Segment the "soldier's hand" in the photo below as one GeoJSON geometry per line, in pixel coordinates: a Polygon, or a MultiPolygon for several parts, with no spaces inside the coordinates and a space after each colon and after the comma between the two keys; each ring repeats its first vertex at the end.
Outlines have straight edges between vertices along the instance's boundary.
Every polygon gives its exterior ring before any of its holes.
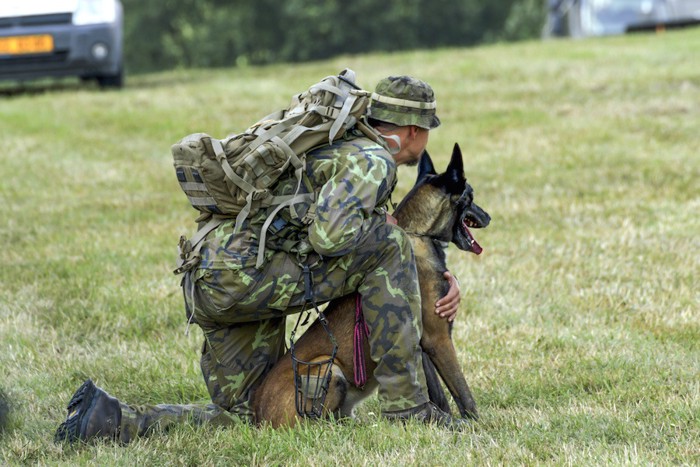
{"type": "Polygon", "coordinates": [[[391,214],[387,213],[386,214],[386,223],[389,224],[393,225],[397,225],[397,221],[391,214]]]}
{"type": "Polygon", "coordinates": [[[435,312],[441,317],[447,319],[450,323],[456,318],[461,300],[461,295],[459,285],[455,277],[451,273],[446,271],[443,276],[449,282],[449,289],[446,295],[437,302],[435,312]]]}

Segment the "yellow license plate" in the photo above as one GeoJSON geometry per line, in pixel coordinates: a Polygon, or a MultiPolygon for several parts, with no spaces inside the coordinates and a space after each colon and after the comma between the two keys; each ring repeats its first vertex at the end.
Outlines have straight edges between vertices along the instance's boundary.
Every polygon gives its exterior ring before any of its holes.
{"type": "Polygon", "coordinates": [[[54,47],[54,43],[52,35],[28,35],[22,36],[0,37],[0,55],[15,55],[53,52],[54,47]]]}

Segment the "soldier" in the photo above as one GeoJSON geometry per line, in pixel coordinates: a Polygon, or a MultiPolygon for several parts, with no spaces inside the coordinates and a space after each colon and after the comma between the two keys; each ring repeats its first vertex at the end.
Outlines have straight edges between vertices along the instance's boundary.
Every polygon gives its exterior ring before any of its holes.
{"type": "MultiPolygon", "coordinates": [[[[358,132],[307,155],[307,185],[301,189],[316,192],[315,202],[296,205],[296,218],[283,208],[265,232],[262,226],[270,213],[264,210],[245,220],[241,230],[234,232],[235,219],[223,223],[208,235],[202,248],[202,262],[185,276],[183,287],[187,311],[202,330],[205,338],[201,358],[201,369],[212,400],[210,405],[180,405],[130,406],[114,398],[87,380],[68,403],[68,416],[56,432],[56,440],[87,440],[97,436],[129,441],[156,426],[163,427],[186,420],[217,425],[254,421],[250,401],[252,392],[284,351],[285,316],[300,312],[306,304],[309,289],[319,304],[357,291],[361,295],[363,313],[370,330],[369,338],[371,357],[377,364],[375,372],[383,417],[396,420],[413,418],[451,428],[459,423],[428,400],[420,346],[421,330],[421,302],[415,262],[410,242],[386,210],[396,182],[396,167],[401,164],[416,165],[426,147],[430,130],[439,126],[433,89],[426,83],[411,77],[403,76],[381,79],[372,95],[369,123],[386,139],[387,145],[376,144],[358,132]],[[260,248],[264,248],[264,266],[259,269],[254,266],[260,248]],[[264,233],[267,237],[262,246],[260,240],[264,233]]],[[[452,275],[445,273],[451,289],[436,305],[436,313],[452,321],[459,306],[459,289],[452,275]]],[[[297,183],[292,176],[277,183],[275,195],[293,194],[297,183]]]]}

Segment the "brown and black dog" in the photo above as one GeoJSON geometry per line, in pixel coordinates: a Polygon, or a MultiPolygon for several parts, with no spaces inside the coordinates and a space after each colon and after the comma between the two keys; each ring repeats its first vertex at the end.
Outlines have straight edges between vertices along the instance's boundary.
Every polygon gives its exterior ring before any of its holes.
{"type": "MultiPolygon", "coordinates": [[[[444,248],[451,242],[462,250],[480,254],[481,248],[468,229],[486,227],[490,221],[489,215],[473,202],[473,192],[464,175],[462,155],[459,146],[455,145],[450,163],[444,173],[437,175],[427,152],[421,158],[417,182],[396,209],[394,215],[398,224],[410,237],[416,259],[421,292],[423,333],[421,343],[430,399],[445,411],[449,411],[449,405],[436,374],[435,368],[452,395],[462,417],[477,418],[476,404],[460,367],[451,337],[451,323],[435,314],[433,304],[447,292],[448,285],[442,274],[447,270],[444,248]]],[[[327,393],[323,407],[323,415],[332,414],[336,417],[352,416],[354,407],[373,392],[377,384],[372,375],[376,365],[369,357],[369,345],[364,338],[364,357],[368,380],[364,387],[357,387],[354,382],[353,363],[356,295],[343,297],[330,302],[324,313],[328,328],[337,341],[337,351],[332,366],[328,368],[333,349],[328,333],[318,319],[294,344],[294,356],[298,360],[320,364],[330,371],[319,374],[329,377],[327,393]]],[[[292,356],[288,351],[270,371],[255,392],[252,401],[257,423],[270,423],[274,427],[295,425],[300,418],[297,410],[298,394],[292,356]]],[[[307,400],[302,405],[314,403],[307,400]]]]}

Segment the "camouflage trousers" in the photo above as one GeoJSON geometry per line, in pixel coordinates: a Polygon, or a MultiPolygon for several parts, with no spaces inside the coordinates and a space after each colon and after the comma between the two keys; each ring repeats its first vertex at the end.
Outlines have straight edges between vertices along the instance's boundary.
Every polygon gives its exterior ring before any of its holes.
{"type": "Polygon", "coordinates": [[[374,376],[378,383],[378,397],[384,411],[404,410],[427,402],[427,390],[420,349],[421,323],[421,302],[414,256],[409,239],[400,228],[385,223],[383,218],[375,221],[364,241],[349,255],[331,258],[309,258],[311,282],[306,281],[301,266],[287,253],[276,251],[262,269],[222,270],[207,274],[193,284],[185,284],[186,303],[190,294],[194,301],[194,317],[204,333],[201,367],[213,404],[193,405],[123,406],[122,433],[144,434],[154,424],[167,425],[184,419],[223,425],[242,421],[252,422],[251,394],[284,351],[285,317],[306,308],[305,285],[310,285],[319,304],[358,291],[362,298],[363,313],[369,328],[370,356],[377,364],[374,376]]]}

